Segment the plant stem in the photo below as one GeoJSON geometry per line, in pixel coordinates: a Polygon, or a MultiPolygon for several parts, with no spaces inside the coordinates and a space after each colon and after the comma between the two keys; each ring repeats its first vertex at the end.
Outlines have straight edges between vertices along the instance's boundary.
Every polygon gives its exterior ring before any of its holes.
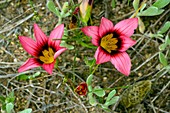
{"type": "Polygon", "coordinates": [[[97,64],[95,68],[94,69],[91,74],[93,75],[96,70],[100,64],[97,64]]]}

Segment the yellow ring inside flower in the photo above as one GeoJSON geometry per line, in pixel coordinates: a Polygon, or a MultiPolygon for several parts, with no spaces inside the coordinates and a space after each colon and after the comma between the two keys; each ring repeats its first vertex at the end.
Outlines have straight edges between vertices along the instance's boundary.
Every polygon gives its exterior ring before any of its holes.
{"type": "Polygon", "coordinates": [[[116,45],[118,41],[118,39],[117,38],[113,38],[113,34],[109,34],[105,36],[101,39],[101,41],[100,46],[106,50],[107,52],[111,53],[112,50],[117,50],[118,46],[116,45]]]}

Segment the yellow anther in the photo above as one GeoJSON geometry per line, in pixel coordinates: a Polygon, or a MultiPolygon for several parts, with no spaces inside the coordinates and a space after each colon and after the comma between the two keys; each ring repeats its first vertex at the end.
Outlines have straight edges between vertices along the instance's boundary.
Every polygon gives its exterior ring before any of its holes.
{"type": "Polygon", "coordinates": [[[44,55],[39,57],[40,61],[44,62],[45,64],[49,64],[53,62],[54,60],[54,52],[52,48],[48,48],[48,50],[43,50],[42,53],[44,55]]]}
{"type": "Polygon", "coordinates": [[[113,38],[113,34],[109,34],[105,36],[101,39],[101,43],[100,46],[104,48],[107,52],[111,53],[112,50],[115,50],[119,47],[116,45],[118,41],[117,38],[113,38]]]}

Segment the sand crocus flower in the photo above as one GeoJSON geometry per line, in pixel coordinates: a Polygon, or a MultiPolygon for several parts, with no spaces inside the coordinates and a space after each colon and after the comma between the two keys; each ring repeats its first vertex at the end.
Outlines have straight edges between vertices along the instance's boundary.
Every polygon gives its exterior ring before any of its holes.
{"type": "Polygon", "coordinates": [[[134,31],[138,25],[138,19],[136,18],[132,18],[121,21],[114,26],[112,22],[109,20],[103,17],[102,17],[101,21],[100,26],[87,26],[83,28],[82,29],[83,32],[88,36],[92,37],[92,42],[95,46],[99,46],[98,47],[95,54],[96,63],[99,64],[104,63],[109,61],[114,65],[116,69],[122,73],[127,76],[130,74],[131,65],[131,61],[129,55],[125,52],[129,47],[133,46],[136,42],[129,37],[134,33],[134,31]]]}
{"type": "Polygon", "coordinates": [[[18,72],[22,72],[27,70],[30,69],[37,67],[42,66],[44,70],[45,70],[50,74],[52,74],[52,70],[53,70],[56,59],[60,54],[66,50],[66,48],[62,47],[60,47],[61,38],[62,38],[64,30],[64,24],[62,24],[58,26],[51,32],[49,37],[46,36],[43,32],[38,26],[37,24],[34,24],[34,35],[36,39],[36,41],[28,37],[23,36],[19,36],[19,38],[20,42],[23,47],[29,54],[33,56],[33,58],[29,58],[19,69],[18,72]],[[56,40],[57,38],[59,40],[56,40]],[[55,40],[53,40],[54,38],[55,40]]]}

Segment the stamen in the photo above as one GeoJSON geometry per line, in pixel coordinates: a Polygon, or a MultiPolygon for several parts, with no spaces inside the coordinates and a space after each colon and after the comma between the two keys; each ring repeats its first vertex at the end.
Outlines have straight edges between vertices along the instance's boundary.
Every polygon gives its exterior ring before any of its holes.
{"type": "Polygon", "coordinates": [[[100,46],[104,48],[107,52],[111,53],[112,50],[115,50],[119,47],[116,45],[118,41],[117,38],[112,38],[113,36],[113,34],[109,34],[105,36],[101,39],[101,43],[100,46]]]}
{"type": "Polygon", "coordinates": [[[39,59],[46,64],[49,64],[53,62],[54,60],[54,52],[52,48],[48,48],[48,50],[43,50],[42,52],[43,56],[40,56],[39,59]]]}

